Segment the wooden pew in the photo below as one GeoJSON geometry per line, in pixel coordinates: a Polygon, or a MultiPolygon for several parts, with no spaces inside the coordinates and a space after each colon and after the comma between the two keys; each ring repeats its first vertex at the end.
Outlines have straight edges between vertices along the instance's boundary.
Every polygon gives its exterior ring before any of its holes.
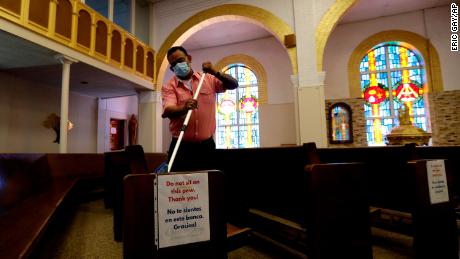
{"type": "MultiPolygon", "coordinates": [[[[309,143],[302,146],[246,149],[234,150],[218,150],[217,159],[218,169],[225,173],[228,186],[226,196],[228,221],[239,226],[246,226],[254,230],[251,236],[256,236],[278,245],[284,249],[288,249],[290,253],[298,255],[301,253],[310,255],[314,251],[308,251],[314,247],[311,240],[307,240],[309,230],[308,225],[312,225],[313,218],[307,216],[311,214],[311,206],[309,207],[308,199],[311,191],[307,175],[304,170],[304,166],[318,163],[319,159],[314,143],[309,143]]],[[[335,168],[336,172],[345,174],[352,171],[349,166],[345,165],[314,165],[314,173],[321,168],[335,168]]],[[[362,254],[367,254],[370,250],[370,242],[368,237],[365,250],[362,254]]],[[[361,217],[368,218],[369,214],[366,202],[365,209],[361,217]]],[[[359,166],[355,165],[356,174],[362,171],[359,166]]],[[[316,244],[322,243],[318,239],[316,244]]],[[[365,224],[369,220],[361,222],[365,224]]],[[[366,233],[370,233],[369,227],[366,233]]]]}
{"type": "Polygon", "coordinates": [[[310,143],[302,146],[288,147],[258,148],[221,150],[217,150],[216,161],[217,169],[223,172],[226,176],[227,187],[226,194],[226,213],[228,221],[237,226],[244,226],[248,224],[249,209],[255,209],[285,218],[303,224],[305,219],[305,208],[297,206],[302,199],[303,201],[305,181],[304,166],[317,161],[316,157],[309,155],[316,155],[308,150],[314,148],[314,143],[310,143]]]}
{"type": "Polygon", "coordinates": [[[308,206],[307,216],[306,225],[308,245],[307,253],[309,258],[359,258],[363,259],[368,258],[372,258],[372,248],[369,207],[368,194],[367,171],[366,165],[362,163],[340,163],[335,164],[317,164],[307,165],[305,168],[308,178],[308,184],[305,199],[307,200],[304,205],[299,203],[299,206],[308,206]]]}
{"type": "MultiPolygon", "coordinates": [[[[432,204],[430,200],[430,191],[428,186],[427,167],[427,160],[408,161],[408,166],[411,173],[415,179],[414,193],[411,197],[412,199],[412,214],[414,229],[414,242],[415,258],[434,258],[459,259],[459,247],[456,220],[452,197],[452,193],[449,193],[449,201],[435,204],[432,204]]],[[[445,174],[450,175],[447,169],[445,174]]]]}
{"type": "Polygon", "coordinates": [[[139,173],[144,174],[152,171],[168,158],[166,153],[149,153],[145,154],[141,145],[134,145],[132,146],[128,146],[122,151],[106,152],[104,154],[105,170],[104,168],[105,189],[104,200],[106,208],[113,208],[113,222],[114,240],[118,241],[122,241],[123,235],[123,180],[126,175],[139,173]]]}
{"type": "Polygon", "coordinates": [[[80,179],[84,178],[88,181],[102,179],[103,156],[99,154],[0,154],[0,258],[26,258],[30,255],[56,213],[69,198],[80,179]]]}
{"type": "MultiPolygon", "coordinates": [[[[212,162],[225,174],[227,186],[226,191],[226,211],[227,221],[239,227],[250,227],[255,231],[274,230],[274,225],[259,225],[263,220],[272,221],[278,217],[278,225],[288,226],[291,230],[277,229],[278,234],[272,238],[284,241],[288,239],[292,241],[289,245],[297,244],[296,248],[302,251],[308,251],[311,241],[306,241],[308,226],[312,221],[308,216],[308,204],[306,195],[310,190],[304,169],[305,165],[334,163],[341,162],[362,162],[368,166],[365,176],[369,189],[367,190],[370,204],[374,206],[413,213],[416,199],[414,197],[416,188],[414,172],[407,162],[414,158],[414,146],[403,146],[337,149],[317,149],[311,144],[293,147],[244,149],[236,150],[217,150],[216,160],[212,162]]],[[[416,222],[413,233],[425,228],[416,222]]]]}
{"type": "MultiPolygon", "coordinates": [[[[452,167],[446,160],[446,170],[447,182],[449,189],[450,201],[441,205],[431,205],[427,199],[428,191],[426,160],[415,160],[416,158],[433,159],[445,158],[449,157],[449,152],[442,152],[443,149],[421,148],[410,145],[406,146],[372,147],[366,148],[318,149],[320,160],[329,162],[352,161],[367,163],[370,168],[368,175],[369,197],[371,206],[409,213],[412,219],[412,225],[407,234],[414,236],[414,251],[417,258],[458,258],[458,242],[456,233],[457,229],[454,215],[454,196],[457,191],[453,187],[452,167]],[[444,234],[434,230],[436,229],[442,230],[444,234]],[[441,224],[433,225],[435,221],[441,224]]],[[[450,155],[455,154],[453,151],[450,155]]]]}
{"type": "Polygon", "coordinates": [[[227,258],[226,233],[227,225],[225,220],[224,209],[225,177],[221,172],[215,171],[203,172],[208,174],[209,187],[209,208],[210,240],[208,241],[162,248],[158,248],[155,244],[155,223],[157,219],[154,210],[154,200],[157,194],[154,191],[153,185],[155,177],[163,177],[153,174],[131,174],[125,177],[124,182],[124,199],[123,250],[124,258],[181,258],[188,257],[208,259],[212,259],[227,258]]]}
{"type": "MultiPolygon", "coordinates": [[[[292,239],[290,245],[302,250],[308,246],[302,247],[302,231],[308,232],[307,210],[305,193],[311,188],[306,185],[305,176],[299,166],[309,164],[321,163],[360,162],[367,165],[366,176],[366,182],[369,187],[368,192],[369,202],[371,206],[410,213],[414,217],[417,207],[418,196],[416,190],[427,183],[415,176],[415,169],[410,166],[408,162],[416,158],[413,145],[401,146],[354,148],[341,149],[337,148],[327,149],[320,149],[300,147],[247,149],[243,150],[220,150],[217,156],[219,168],[226,174],[228,186],[227,197],[227,208],[230,222],[250,227],[256,231],[262,231],[275,230],[271,237],[278,240],[292,239]],[[276,221],[277,223],[265,223],[258,227],[253,224],[276,221]],[[282,229],[280,225],[288,226],[293,231],[286,231],[286,228],[282,229]]],[[[413,225],[411,232],[415,239],[420,240],[420,233],[428,231],[429,227],[417,221],[413,225]]],[[[444,220],[452,225],[453,220],[445,215],[444,220]]],[[[448,184],[451,185],[450,176],[451,171],[448,166],[448,184]]],[[[452,206],[448,206],[446,214],[452,213],[452,206]]],[[[414,246],[416,254],[420,254],[419,246],[414,246]]],[[[458,247],[451,247],[447,250],[458,251],[458,247]]],[[[423,214],[427,213],[425,209],[423,214]]]]}

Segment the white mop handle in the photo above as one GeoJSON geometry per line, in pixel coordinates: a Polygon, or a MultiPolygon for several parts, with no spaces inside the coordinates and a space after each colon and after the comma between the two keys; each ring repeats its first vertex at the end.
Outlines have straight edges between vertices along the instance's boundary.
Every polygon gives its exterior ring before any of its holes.
{"type": "Polygon", "coordinates": [[[179,146],[184,134],[184,131],[181,131],[175,146],[170,160],[168,164],[168,168],[167,172],[170,173],[171,171],[171,169],[175,159],[179,146]]]}
{"type": "MultiPolygon", "coordinates": [[[[200,79],[198,86],[193,97],[194,100],[197,100],[199,94],[205,77],[206,73],[203,73],[203,74],[200,79]]],[[[183,126],[185,128],[187,126],[191,116],[193,110],[188,110],[186,117],[184,121],[183,126]]]]}
{"type": "MultiPolygon", "coordinates": [[[[191,116],[193,110],[188,110],[187,114],[182,127],[180,134],[176,143],[170,160],[168,164],[168,173],[170,172],[177,153],[179,147],[185,131],[186,127],[187,126],[191,116]]],[[[206,74],[204,72],[200,79],[198,86],[195,93],[193,97],[194,100],[197,100],[200,91],[206,74]]]]}

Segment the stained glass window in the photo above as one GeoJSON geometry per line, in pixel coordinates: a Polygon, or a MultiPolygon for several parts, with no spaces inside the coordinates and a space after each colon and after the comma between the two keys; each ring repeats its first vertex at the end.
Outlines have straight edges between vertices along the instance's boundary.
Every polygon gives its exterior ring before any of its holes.
{"type": "Polygon", "coordinates": [[[247,148],[260,146],[259,123],[259,117],[258,88],[257,79],[255,75],[248,67],[243,64],[233,64],[226,67],[223,72],[231,75],[239,81],[239,88],[232,90],[228,90],[224,93],[217,94],[217,108],[216,119],[217,123],[216,132],[216,144],[217,148],[229,149],[232,148],[247,148]]]}
{"type": "Polygon", "coordinates": [[[427,131],[429,126],[425,109],[424,89],[426,89],[425,71],[423,65],[423,61],[420,55],[400,42],[387,42],[376,46],[372,49],[362,58],[360,66],[362,95],[366,102],[364,108],[364,112],[366,120],[366,133],[368,145],[385,145],[385,135],[391,132],[392,128],[399,125],[398,114],[399,109],[404,103],[408,104],[411,121],[414,125],[427,131]]]}
{"type": "Polygon", "coordinates": [[[352,119],[351,108],[347,104],[343,103],[337,103],[332,105],[329,111],[330,139],[330,143],[349,143],[353,141],[352,136],[352,119]]]}

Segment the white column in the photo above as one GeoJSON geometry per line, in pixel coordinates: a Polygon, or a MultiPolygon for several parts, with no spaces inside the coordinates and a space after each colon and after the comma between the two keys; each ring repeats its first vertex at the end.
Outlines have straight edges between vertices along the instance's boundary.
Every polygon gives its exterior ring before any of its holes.
{"type": "Polygon", "coordinates": [[[108,115],[107,108],[107,99],[103,99],[99,98],[98,101],[98,112],[97,143],[97,153],[102,153],[107,152],[108,148],[106,144],[108,141],[109,135],[106,131],[107,119],[108,115]]]}
{"type": "Polygon", "coordinates": [[[312,80],[308,82],[302,82],[298,89],[299,123],[300,139],[300,143],[315,142],[317,146],[322,148],[327,147],[327,133],[324,88],[324,72],[317,72],[316,75],[310,74],[309,76],[312,80]]]}
{"type": "Polygon", "coordinates": [[[108,15],[108,19],[113,22],[114,18],[114,0],[109,0],[108,15]]]}
{"type": "Polygon", "coordinates": [[[161,114],[162,110],[160,98],[160,93],[156,91],[144,91],[139,94],[139,144],[143,146],[145,152],[161,152],[162,148],[162,131],[161,114]]]}
{"type": "Polygon", "coordinates": [[[293,87],[294,101],[294,114],[295,118],[296,138],[296,144],[299,145],[301,144],[300,137],[299,117],[299,106],[298,93],[299,85],[298,76],[296,75],[291,75],[291,82],[293,87]]]}
{"type": "Polygon", "coordinates": [[[77,61],[68,57],[61,55],[57,55],[56,57],[62,64],[62,69],[61,92],[61,105],[60,118],[61,116],[60,123],[60,136],[59,149],[59,153],[67,153],[67,149],[68,121],[69,94],[69,87],[70,73],[70,65],[77,61]]]}
{"type": "Polygon", "coordinates": [[[324,79],[325,73],[322,71],[318,72],[316,66],[316,44],[314,35],[316,30],[315,21],[315,1],[293,0],[293,13],[296,37],[297,41],[296,48],[297,52],[298,72],[297,77],[292,77],[293,84],[297,91],[295,96],[298,108],[298,136],[300,143],[315,142],[318,147],[327,147],[327,135],[324,88],[324,79]]]}
{"type": "Polygon", "coordinates": [[[130,33],[133,35],[135,35],[136,31],[136,2],[135,0],[131,0],[130,17],[131,17],[130,28],[130,33]]]}

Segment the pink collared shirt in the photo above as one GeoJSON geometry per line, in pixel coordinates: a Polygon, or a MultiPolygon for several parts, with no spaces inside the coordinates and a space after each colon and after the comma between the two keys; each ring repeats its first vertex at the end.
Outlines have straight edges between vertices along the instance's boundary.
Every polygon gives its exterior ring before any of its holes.
{"type": "MultiPolygon", "coordinates": [[[[222,82],[215,77],[207,73],[200,92],[198,96],[198,108],[193,111],[183,137],[183,140],[188,141],[202,141],[208,139],[213,136],[216,126],[216,93],[226,92],[222,82]]],[[[188,89],[175,75],[162,87],[162,98],[163,110],[170,105],[183,105],[187,99],[192,98],[197,88],[202,75],[195,71],[191,79],[193,92],[188,89]]],[[[170,119],[169,127],[173,137],[179,137],[180,131],[185,119],[185,116],[181,116],[183,117],[170,119]]]]}

